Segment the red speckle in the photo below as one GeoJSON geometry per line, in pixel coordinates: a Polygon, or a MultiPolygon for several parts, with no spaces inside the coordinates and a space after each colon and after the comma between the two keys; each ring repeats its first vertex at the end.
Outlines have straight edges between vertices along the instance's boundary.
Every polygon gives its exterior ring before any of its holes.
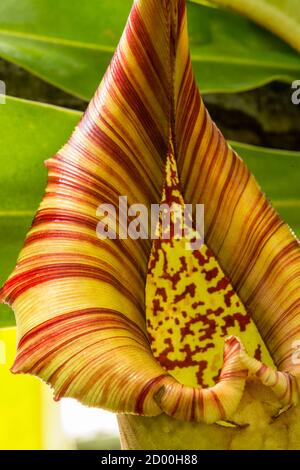
{"type": "Polygon", "coordinates": [[[211,287],[207,289],[207,292],[212,293],[217,292],[223,290],[225,290],[228,286],[230,282],[228,278],[224,277],[219,281],[215,287],[211,287]]]}
{"type": "Polygon", "coordinates": [[[234,290],[231,290],[227,292],[224,296],[225,305],[228,307],[232,306],[231,305],[231,297],[233,297],[235,293],[234,290]]]}
{"type": "Polygon", "coordinates": [[[204,268],[201,272],[206,275],[205,276],[206,281],[210,281],[216,277],[218,276],[219,270],[216,266],[215,268],[214,268],[210,270],[205,270],[204,268]]]}
{"type": "Polygon", "coordinates": [[[204,265],[209,263],[210,258],[211,258],[214,256],[212,252],[207,247],[206,252],[206,256],[205,256],[199,251],[194,250],[193,252],[193,256],[197,259],[199,266],[204,266],[204,265]]]}
{"type": "Polygon", "coordinates": [[[199,385],[203,384],[203,376],[204,372],[208,365],[208,362],[203,360],[201,361],[199,361],[199,369],[197,373],[196,372],[197,381],[199,385]]]}
{"type": "Polygon", "coordinates": [[[191,323],[192,325],[192,320],[185,325],[185,326],[180,329],[181,333],[181,338],[183,339],[188,335],[195,336],[195,332],[190,329],[191,323]]]}
{"type": "Polygon", "coordinates": [[[258,345],[256,349],[254,354],[254,358],[259,361],[261,361],[262,357],[261,356],[262,354],[261,349],[261,345],[258,345]]]}
{"type": "Polygon", "coordinates": [[[160,302],[159,300],[154,298],[152,302],[152,304],[153,316],[157,316],[158,314],[158,312],[163,312],[163,307],[161,307],[160,302]]]}
{"type": "MultiPolygon", "coordinates": [[[[153,344],[155,340],[154,335],[153,337],[149,331],[148,332],[148,336],[150,344],[153,344]]],[[[152,350],[154,351],[154,347],[152,350]]]]}
{"type": "Polygon", "coordinates": [[[197,251],[193,251],[193,255],[197,260],[200,266],[204,266],[207,262],[207,259],[200,253],[202,252],[197,251]]]}
{"type": "Polygon", "coordinates": [[[156,294],[154,295],[161,296],[164,302],[168,301],[167,300],[167,294],[165,288],[163,287],[159,288],[159,286],[156,290],[156,294]]]}
{"type": "Polygon", "coordinates": [[[188,345],[186,345],[179,351],[185,353],[185,358],[182,360],[170,360],[168,357],[169,353],[174,352],[174,347],[170,338],[168,338],[164,341],[167,346],[163,352],[159,355],[158,359],[161,365],[167,370],[173,370],[178,367],[179,368],[184,368],[192,366],[197,366],[198,368],[197,374],[196,374],[199,385],[203,385],[203,373],[207,365],[207,361],[197,361],[193,359],[193,355],[199,351],[198,347],[193,353],[188,345]]]}
{"type": "Polygon", "coordinates": [[[217,383],[219,379],[221,371],[221,368],[220,368],[215,376],[213,376],[213,380],[217,383]]]}
{"type": "Polygon", "coordinates": [[[168,273],[167,269],[164,269],[164,273],[162,277],[164,279],[165,279],[169,280],[172,284],[172,289],[175,290],[177,285],[181,278],[180,272],[179,271],[177,272],[173,275],[168,274],[168,273]]]}
{"type": "Polygon", "coordinates": [[[211,315],[212,314],[216,316],[220,316],[223,312],[224,314],[224,309],[222,307],[218,307],[218,308],[214,310],[215,309],[207,309],[207,315],[211,315]]]}
{"type": "Polygon", "coordinates": [[[238,323],[240,331],[245,331],[246,327],[250,322],[250,316],[249,314],[245,315],[243,315],[239,313],[234,313],[236,314],[224,316],[223,320],[225,321],[225,326],[224,324],[221,328],[222,332],[222,336],[226,336],[228,333],[228,328],[233,327],[234,327],[236,320],[238,323]]]}
{"type": "Polygon", "coordinates": [[[187,271],[187,265],[186,258],[183,256],[181,257],[180,258],[181,265],[180,270],[181,274],[182,273],[186,271],[187,271]]]}
{"type": "Polygon", "coordinates": [[[196,296],[195,295],[196,289],[196,285],[193,283],[186,286],[186,287],[182,294],[179,294],[175,296],[174,301],[176,303],[184,299],[188,294],[192,297],[196,296]]]}
{"type": "Polygon", "coordinates": [[[215,333],[216,327],[216,323],[214,319],[208,317],[208,315],[203,315],[197,314],[195,317],[186,322],[185,326],[181,328],[181,337],[182,341],[187,335],[195,336],[195,331],[191,330],[191,326],[199,324],[200,329],[198,330],[201,334],[199,337],[199,341],[206,339],[212,339],[213,334],[215,333]],[[202,326],[207,326],[207,328],[203,328],[202,326]]]}
{"type": "Polygon", "coordinates": [[[195,310],[197,307],[205,305],[205,303],[201,301],[197,301],[199,302],[195,302],[192,304],[192,308],[195,310]]]}

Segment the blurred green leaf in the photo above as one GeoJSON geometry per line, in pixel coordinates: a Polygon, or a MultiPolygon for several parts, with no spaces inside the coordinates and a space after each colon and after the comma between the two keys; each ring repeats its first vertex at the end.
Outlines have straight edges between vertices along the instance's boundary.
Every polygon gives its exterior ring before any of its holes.
{"type": "MultiPolygon", "coordinates": [[[[132,0],[90,0],[86,2],[79,0],[62,0],[55,2],[48,0],[2,0],[0,7],[0,56],[21,66],[51,83],[75,95],[87,100],[92,96],[108,65],[123,30],[132,0]]],[[[254,88],[276,79],[290,82],[300,77],[300,58],[298,54],[276,37],[244,18],[230,12],[189,2],[188,7],[191,49],[196,76],[202,92],[234,92],[254,88]]]]}
{"type": "MultiPolygon", "coordinates": [[[[7,104],[0,106],[0,147],[1,151],[0,196],[0,285],[4,282],[12,270],[33,216],[42,197],[46,182],[46,172],[43,161],[53,155],[66,141],[82,114],[64,109],[8,97],[7,104]]],[[[234,148],[239,152],[255,175],[267,194],[283,216],[296,232],[300,236],[299,210],[300,202],[300,194],[298,178],[300,167],[300,152],[292,152],[263,149],[237,143],[233,143],[234,148]]],[[[0,326],[7,326],[13,324],[13,317],[8,308],[0,305],[0,326]]]]}
{"type": "MultiPolygon", "coordinates": [[[[243,15],[247,16],[262,26],[268,29],[279,36],[299,52],[300,52],[300,9],[299,0],[215,0],[209,0],[217,5],[228,7],[243,15]]],[[[202,3],[202,0],[191,0],[197,3],[202,3]]]]}

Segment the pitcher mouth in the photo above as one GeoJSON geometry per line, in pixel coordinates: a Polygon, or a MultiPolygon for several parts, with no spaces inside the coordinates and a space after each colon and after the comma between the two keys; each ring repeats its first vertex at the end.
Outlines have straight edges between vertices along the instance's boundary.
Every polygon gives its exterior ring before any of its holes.
{"type": "MultiPolygon", "coordinates": [[[[108,363],[103,372],[108,373],[111,355],[120,351],[120,361],[124,358],[121,350],[126,350],[132,341],[138,345],[138,349],[147,351],[148,368],[144,369],[144,386],[137,396],[132,413],[153,416],[164,413],[179,420],[237,426],[245,426],[246,422],[237,424],[230,421],[241,401],[247,379],[254,376],[264,385],[271,388],[281,404],[278,415],[298,402],[297,380],[289,373],[277,371],[272,359],[256,326],[215,257],[203,241],[201,248],[187,249],[188,241],[201,237],[192,224],[183,225],[187,220],[182,218],[184,237],[176,238],[174,229],[184,205],[173,147],[170,145],[166,162],[162,198],[163,203],[176,206],[169,219],[169,224],[164,224],[161,216],[157,228],[157,237],[153,243],[148,265],[148,273],[146,281],[145,316],[141,316],[139,326],[124,315],[110,309],[101,309],[78,310],[29,330],[19,343],[17,358],[12,369],[14,373],[26,372],[38,376],[62,350],[70,348],[68,337],[73,342],[94,335],[94,345],[87,341],[85,346],[64,355],[65,359],[47,378],[48,383],[60,383],[55,395],[56,399],[73,394],[74,384],[83,379],[85,367],[72,368],[73,372],[61,378],[60,373],[71,364],[75,365],[82,355],[89,354],[89,367],[93,367],[99,356],[89,353],[102,344],[102,360],[108,363]],[[104,343],[111,343],[107,350],[104,343]],[[247,344],[247,352],[243,344],[247,344]]],[[[22,283],[31,282],[28,270],[26,278],[21,274],[8,281],[4,289],[12,299],[18,299],[22,292],[22,283]]],[[[49,283],[50,269],[48,264],[48,277],[36,279],[36,270],[31,279],[37,286],[49,283]]],[[[100,273],[91,266],[85,274],[93,279],[100,273]]],[[[89,392],[88,383],[80,391],[80,398],[89,392]]],[[[140,372],[136,364],[127,371],[133,374],[140,372]]],[[[54,263],[51,268],[54,272],[59,266],[54,263]]],[[[23,267],[32,262],[30,257],[23,267]]],[[[90,385],[97,383],[95,378],[90,385]]],[[[128,379],[124,373],[124,382],[128,379]]]]}

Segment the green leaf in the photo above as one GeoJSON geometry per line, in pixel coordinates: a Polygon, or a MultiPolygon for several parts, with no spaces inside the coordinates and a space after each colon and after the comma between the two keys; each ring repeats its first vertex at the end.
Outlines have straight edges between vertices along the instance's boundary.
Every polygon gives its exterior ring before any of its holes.
{"type": "MultiPolygon", "coordinates": [[[[262,26],[268,29],[279,36],[299,52],[300,52],[300,13],[299,0],[215,0],[210,1],[221,6],[228,7],[243,15],[247,16],[262,26]]],[[[202,3],[202,0],[192,0],[196,3],[202,3]]]]}
{"type": "MultiPolygon", "coordinates": [[[[55,2],[48,0],[2,0],[0,7],[0,56],[21,66],[51,83],[75,95],[88,100],[93,94],[109,63],[122,32],[131,6],[132,0],[90,0],[86,2],[79,0],[62,0],[55,2]]],[[[230,12],[189,3],[188,8],[192,57],[196,76],[202,92],[234,92],[254,88],[276,79],[290,82],[300,77],[300,59],[297,53],[280,40],[248,20],[230,12]]]]}
{"type": "MultiPolygon", "coordinates": [[[[33,216],[42,197],[46,182],[46,170],[43,164],[44,160],[52,156],[67,140],[82,114],[64,109],[8,97],[7,104],[0,106],[0,161],[1,165],[0,182],[0,285],[4,282],[13,269],[18,254],[33,216]]],[[[259,148],[237,143],[233,143],[234,148],[239,152],[256,176],[263,188],[285,219],[299,235],[300,231],[299,215],[300,197],[298,178],[300,167],[300,152],[294,152],[270,150],[259,148]]],[[[0,326],[8,326],[14,323],[13,317],[8,308],[0,305],[0,326]]]]}
{"type": "Polygon", "coordinates": [[[194,4],[189,4],[189,24],[190,42],[194,69],[200,88],[202,92],[236,92],[257,87],[276,79],[290,83],[299,77],[300,57],[296,52],[278,38],[246,19],[231,12],[214,8],[210,8],[194,4]]]}

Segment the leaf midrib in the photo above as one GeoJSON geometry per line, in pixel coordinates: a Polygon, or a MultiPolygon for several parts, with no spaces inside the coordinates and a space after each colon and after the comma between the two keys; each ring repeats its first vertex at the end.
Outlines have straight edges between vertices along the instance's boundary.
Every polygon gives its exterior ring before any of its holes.
{"type": "MultiPolygon", "coordinates": [[[[0,36],[17,39],[31,40],[38,42],[51,44],[59,46],[65,46],[77,49],[81,49],[113,54],[116,48],[115,46],[100,45],[95,43],[79,41],[55,37],[38,35],[30,33],[14,32],[3,29],[0,28],[0,36]]],[[[278,62],[271,62],[263,60],[250,59],[241,57],[232,57],[224,55],[220,56],[216,55],[201,54],[201,55],[192,53],[192,60],[198,62],[212,62],[220,64],[257,66],[269,68],[278,68],[278,62]]],[[[293,70],[298,71],[300,70],[300,64],[287,64],[281,63],[279,67],[283,70],[289,71],[293,70]]]]}
{"type": "Polygon", "coordinates": [[[40,42],[48,43],[61,46],[66,46],[75,48],[96,50],[100,52],[104,52],[113,53],[117,47],[112,46],[108,46],[87,42],[85,42],[49,36],[38,35],[30,33],[18,32],[14,31],[14,32],[0,28],[0,35],[14,38],[18,38],[40,42]]]}

